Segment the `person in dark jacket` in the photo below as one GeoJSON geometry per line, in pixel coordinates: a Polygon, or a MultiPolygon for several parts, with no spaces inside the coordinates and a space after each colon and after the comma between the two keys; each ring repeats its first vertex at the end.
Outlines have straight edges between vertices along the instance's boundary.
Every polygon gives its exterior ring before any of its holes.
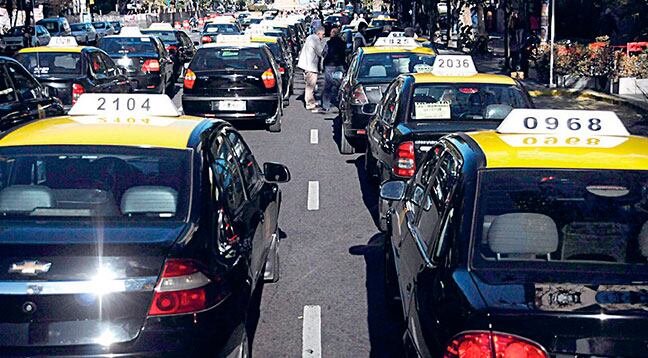
{"type": "Polygon", "coordinates": [[[322,108],[324,112],[328,112],[331,108],[332,100],[336,97],[335,95],[339,87],[343,72],[346,65],[346,43],[339,35],[339,27],[334,27],[331,31],[331,37],[327,42],[324,49],[324,57],[323,61],[324,69],[324,76],[325,82],[322,97],[322,108]]]}

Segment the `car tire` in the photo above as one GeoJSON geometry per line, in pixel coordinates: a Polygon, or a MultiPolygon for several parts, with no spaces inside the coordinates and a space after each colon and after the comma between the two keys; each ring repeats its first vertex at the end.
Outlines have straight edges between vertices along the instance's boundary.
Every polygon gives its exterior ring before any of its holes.
{"type": "Polygon", "coordinates": [[[275,283],[279,281],[280,275],[280,266],[279,243],[279,235],[277,231],[274,235],[266,261],[264,269],[264,274],[263,281],[267,283],[275,283]]]}
{"type": "Polygon", "coordinates": [[[268,125],[268,131],[271,132],[276,133],[281,132],[281,117],[279,117],[276,121],[275,123],[268,125]]]}
{"type": "Polygon", "coordinates": [[[353,154],[355,151],[355,149],[346,136],[343,129],[341,129],[340,132],[340,153],[343,154],[353,154]]]}

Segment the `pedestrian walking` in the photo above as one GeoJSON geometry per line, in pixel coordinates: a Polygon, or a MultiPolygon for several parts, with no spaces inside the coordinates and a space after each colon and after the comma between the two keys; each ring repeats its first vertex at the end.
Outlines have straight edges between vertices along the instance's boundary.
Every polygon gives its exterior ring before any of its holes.
{"type": "Polygon", "coordinates": [[[323,41],[325,30],[324,28],[320,26],[314,30],[314,33],[308,36],[301,51],[297,67],[304,71],[305,84],[306,82],[304,97],[306,110],[317,111],[317,104],[314,94],[319,71],[319,66],[323,51],[324,46],[323,41]]]}
{"type": "Polygon", "coordinates": [[[354,35],[353,40],[353,50],[354,54],[356,52],[358,48],[367,46],[367,42],[365,37],[365,33],[368,26],[365,22],[360,22],[358,25],[358,32],[354,35]]]}
{"type": "Polygon", "coordinates": [[[331,31],[331,35],[324,48],[324,58],[323,62],[324,66],[324,76],[325,82],[322,97],[322,107],[324,112],[328,112],[331,108],[332,100],[335,96],[339,87],[343,72],[346,64],[345,60],[346,54],[346,44],[339,35],[339,28],[335,27],[331,31]]]}

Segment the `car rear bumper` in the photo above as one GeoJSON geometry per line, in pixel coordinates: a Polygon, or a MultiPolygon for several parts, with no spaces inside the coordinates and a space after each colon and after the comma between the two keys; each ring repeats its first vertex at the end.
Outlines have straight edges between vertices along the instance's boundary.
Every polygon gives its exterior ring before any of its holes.
{"type": "Polygon", "coordinates": [[[162,82],[162,77],[158,72],[153,74],[139,75],[129,75],[128,80],[132,87],[134,92],[159,93],[162,82]]]}
{"type": "Polygon", "coordinates": [[[280,101],[276,95],[266,96],[242,97],[205,97],[199,96],[183,95],[182,100],[183,109],[186,114],[191,115],[214,117],[232,120],[238,120],[263,121],[267,124],[272,124],[276,122],[280,112],[280,101]],[[218,104],[221,101],[245,101],[245,110],[218,110],[218,104]]]}

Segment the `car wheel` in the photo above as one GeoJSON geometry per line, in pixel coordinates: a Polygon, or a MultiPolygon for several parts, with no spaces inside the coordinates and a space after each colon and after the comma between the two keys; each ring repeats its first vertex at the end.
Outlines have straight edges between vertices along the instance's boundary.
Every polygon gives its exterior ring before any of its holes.
{"type": "Polygon", "coordinates": [[[341,129],[340,138],[340,150],[341,154],[353,154],[355,150],[355,149],[352,145],[349,140],[344,133],[344,129],[341,129]]]}
{"type": "Polygon", "coordinates": [[[279,116],[275,123],[269,125],[268,128],[269,131],[275,133],[281,132],[281,117],[279,116]]]}
{"type": "Polygon", "coordinates": [[[264,270],[264,276],[263,278],[264,282],[273,283],[279,282],[280,274],[280,268],[279,245],[279,236],[278,232],[273,235],[273,239],[271,243],[270,250],[267,257],[264,270]]]}

